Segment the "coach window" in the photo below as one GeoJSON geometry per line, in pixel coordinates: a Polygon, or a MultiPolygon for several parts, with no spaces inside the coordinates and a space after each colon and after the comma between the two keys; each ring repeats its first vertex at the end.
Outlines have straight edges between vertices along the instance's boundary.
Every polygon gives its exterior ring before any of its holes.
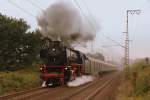
{"type": "Polygon", "coordinates": [[[96,72],[98,69],[98,63],[96,61],[96,72]]]}
{"type": "Polygon", "coordinates": [[[89,68],[89,72],[91,73],[91,61],[89,59],[89,66],[88,64],[89,68]]]}
{"type": "Polygon", "coordinates": [[[102,69],[102,64],[100,62],[100,69],[102,69]]]}
{"type": "Polygon", "coordinates": [[[91,68],[92,74],[94,70],[93,61],[91,61],[91,68]]]}
{"type": "Polygon", "coordinates": [[[96,62],[94,62],[95,70],[96,73],[96,62]]]}
{"type": "Polygon", "coordinates": [[[95,60],[94,62],[94,72],[95,70],[95,60]]]}
{"type": "Polygon", "coordinates": [[[94,66],[94,61],[92,61],[93,71],[95,71],[94,66]]]}

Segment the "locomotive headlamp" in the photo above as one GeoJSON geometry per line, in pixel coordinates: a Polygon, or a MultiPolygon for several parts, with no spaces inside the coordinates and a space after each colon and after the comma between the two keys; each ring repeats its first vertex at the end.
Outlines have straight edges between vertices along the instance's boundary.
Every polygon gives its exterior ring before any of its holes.
{"type": "Polygon", "coordinates": [[[42,71],[43,68],[41,66],[40,70],[42,71]]]}
{"type": "Polygon", "coordinates": [[[53,48],[52,51],[53,51],[57,50],[53,48]]]}
{"type": "Polygon", "coordinates": [[[66,66],[65,70],[69,69],[67,68],[66,66]]]}

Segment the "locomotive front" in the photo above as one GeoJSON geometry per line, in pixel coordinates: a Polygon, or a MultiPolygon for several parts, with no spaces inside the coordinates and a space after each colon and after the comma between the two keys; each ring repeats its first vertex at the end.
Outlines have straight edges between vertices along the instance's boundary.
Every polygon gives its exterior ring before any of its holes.
{"type": "Polygon", "coordinates": [[[44,63],[41,69],[42,75],[41,73],[41,78],[45,81],[47,86],[55,85],[59,85],[63,83],[64,83],[64,74],[65,66],[67,62],[66,51],[65,47],[63,45],[62,46],[60,41],[53,41],[46,39],[45,38],[43,46],[40,52],[40,56],[44,63]]]}
{"type": "Polygon", "coordinates": [[[47,38],[43,40],[43,43],[42,48],[40,52],[40,56],[44,63],[42,68],[41,69],[42,75],[41,73],[41,78],[45,81],[47,86],[54,86],[63,84],[76,79],[77,76],[80,76],[84,74],[85,68],[85,55],[82,53],[76,50],[69,48],[66,47],[62,45],[62,42],[58,41],[51,41],[51,40],[47,38]]]}

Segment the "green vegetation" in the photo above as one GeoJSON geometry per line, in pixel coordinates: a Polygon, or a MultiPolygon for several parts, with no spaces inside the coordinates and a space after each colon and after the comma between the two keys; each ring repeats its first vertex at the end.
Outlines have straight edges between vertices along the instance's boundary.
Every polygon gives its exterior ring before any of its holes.
{"type": "Polygon", "coordinates": [[[41,34],[38,30],[32,31],[30,30],[30,26],[22,19],[18,19],[10,17],[0,14],[0,95],[1,95],[12,92],[19,91],[24,89],[28,89],[36,87],[40,85],[41,83],[41,81],[39,75],[39,67],[34,65],[33,64],[33,63],[37,64],[40,63],[39,55],[41,44],[41,38],[42,38],[41,34]]]}
{"type": "Polygon", "coordinates": [[[18,19],[10,17],[8,17],[4,15],[0,14],[0,71],[7,70],[11,69],[13,66],[13,68],[17,67],[21,66],[20,67],[30,65],[37,60],[38,60],[38,55],[40,50],[41,36],[40,32],[38,30],[34,31],[29,31],[30,26],[22,19],[18,19]]]}
{"type": "Polygon", "coordinates": [[[41,80],[39,75],[40,71],[39,73],[39,67],[41,67],[37,65],[33,65],[33,67],[28,67],[17,71],[11,72],[0,72],[0,95],[2,95],[18,91],[26,89],[31,89],[37,87],[41,85],[41,80]]]}
{"type": "Polygon", "coordinates": [[[117,100],[150,100],[150,64],[146,64],[145,61],[141,61],[137,63],[136,63],[131,66],[129,71],[131,71],[128,74],[128,78],[124,78],[124,80],[122,82],[121,86],[119,88],[119,94],[117,98],[117,100]]]}

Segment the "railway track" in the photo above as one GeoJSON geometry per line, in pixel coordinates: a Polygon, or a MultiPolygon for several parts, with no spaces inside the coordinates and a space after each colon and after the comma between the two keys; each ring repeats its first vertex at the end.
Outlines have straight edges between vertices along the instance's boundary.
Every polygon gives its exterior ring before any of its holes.
{"type": "Polygon", "coordinates": [[[110,80],[105,82],[102,86],[98,87],[95,91],[85,98],[85,100],[90,100],[97,94],[104,88],[108,85],[110,84],[113,79],[110,80]]]}
{"type": "Polygon", "coordinates": [[[18,92],[12,93],[13,94],[9,94],[2,96],[0,96],[0,100],[6,100],[10,98],[15,97],[19,95],[23,95],[24,94],[29,93],[43,89],[40,87],[38,87],[30,90],[26,90],[18,92]]]}
{"type": "Polygon", "coordinates": [[[96,87],[94,85],[100,82],[104,83],[103,82],[104,80],[103,79],[108,80],[109,78],[112,74],[108,75],[107,75],[102,79],[100,79],[93,82],[79,87],[75,87],[71,88],[72,87],[65,87],[58,90],[54,92],[53,90],[53,93],[50,93],[50,91],[44,94],[39,95],[35,97],[33,97],[27,100],[42,100],[40,99],[45,100],[73,100],[71,98],[75,97],[75,100],[79,100],[81,99],[76,99],[76,95],[77,95],[84,91],[85,90],[89,89],[93,86],[96,87]]]}
{"type": "Polygon", "coordinates": [[[106,75],[102,78],[96,80],[88,84],[77,87],[68,87],[64,86],[55,88],[38,88],[31,90],[20,92],[14,94],[8,95],[1,97],[0,96],[0,100],[89,100],[93,97],[97,95],[97,93],[101,93],[99,92],[101,91],[112,82],[112,80],[119,74],[117,73],[113,73],[106,75]]]}
{"type": "Polygon", "coordinates": [[[63,98],[60,99],[63,100],[78,100],[76,99],[81,100],[90,100],[101,91],[107,86],[110,85],[111,82],[115,79],[118,74],[117,74],[112,77],[107,77],[104,82],[104,79],[102,83],[102,80],[95,81],[95,82],[90,84],[85,87],[81,88],[78,90],[68,95],[63,97],[63,98]]]}
{"type": "Polygon", "coordinates": [[[47,88],[37,87],[39,88],[30,89],[32,90],[27,90],[19,92],[17,92],[15,93],[2,96],[0,96],[0,100],[25,100],[29,99],[33,97],[37,97],[35,96],[40,95],[47,93],[48,92],[54,93],[53,92],[60,90],[60,88],[61,88],[63,87],[51,88],[47,88]]]}

